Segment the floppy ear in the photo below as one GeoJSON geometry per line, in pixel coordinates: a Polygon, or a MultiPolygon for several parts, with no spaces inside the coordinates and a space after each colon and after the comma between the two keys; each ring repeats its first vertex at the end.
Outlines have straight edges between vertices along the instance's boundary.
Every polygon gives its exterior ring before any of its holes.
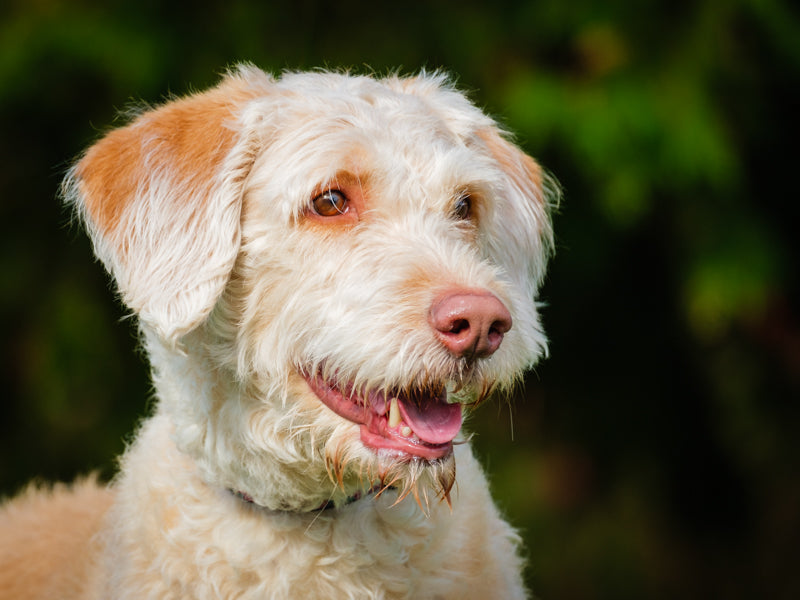
{"type": "Polygon", "coordinates": [[[477,130],[477,136],[504,174],[504,194],[509,201],[497,218],[505,231],[495,239],[511,238],[512,246],[519,250],[528,250],[521,254],[517,251],[515,256],[506,257],[513,265],[526,255],[529,262],[526,271],[531,273],[537,286],[544,276],[547,262],[553,252],[554,244],[552,224],[550,214],[552,209],[557,206],[560,194],[558,184],[529,156],[502,136],[497,128],[492,126],[477,130]]]}
{"type": "Polygon", "coordinates": [[[244,184],[254,158],[253,144],[242,132],[237,117],[247,103],[258,94],[246,75],[268,81],[267,75],[253,70],[228,77],[220,85],[207,92],[171,102],[142,114],[128,126],[113,131],[90,148],[69,173],[64,184],[65,197],[83,217],[98,256],[115,279],[123,301],[140,316],[140,320],[172,344],[205,320],[225,287],[239,249],[241,200],[244,184]]]}

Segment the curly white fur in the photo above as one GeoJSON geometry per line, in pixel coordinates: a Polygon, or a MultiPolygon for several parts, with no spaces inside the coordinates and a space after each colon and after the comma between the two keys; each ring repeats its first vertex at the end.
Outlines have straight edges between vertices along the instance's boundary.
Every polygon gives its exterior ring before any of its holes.
{"type": "Polygon", "coordinates": [[[147,112],[94,145],[69,174],[64,193],[82,214],[98,255],[116,280],[122,299],[137,313],[152,367],[159,405],[123,458],[113,501],[99,539],[99,558],[83,594],[92,598],[524,598],[517,536],[495,510],[483,475],[462,435],[453,452],[434,461],[368,447],[359,436],[359,426],[331,411],[309,387],[309,376],[344,387],[364,397],[447,387],[452,401],[472,403],[494,391],[508,389],[547,350],[535,301],[552,243],[547,195],[554,189],[535,163],[504,138],[497,126],[439,74],[379,79],[335,73],[291,73],[277,79],[244,65],[211,90],[147,112]],[[456,356],[433,334],[428,315],[436,298],[452,289],[488,292],[507,308],[514,322],[496,353],[472,360],[456,356]],[[353,213],[339,221],[311,218],[309,201],[326,189],[344,189],[352,198],[353,213]],[[454,202],[468,193],[473,205],[469,220],[454,218],[454,202]],[[314,510],[329,502],[336,509],[314,510]]]}

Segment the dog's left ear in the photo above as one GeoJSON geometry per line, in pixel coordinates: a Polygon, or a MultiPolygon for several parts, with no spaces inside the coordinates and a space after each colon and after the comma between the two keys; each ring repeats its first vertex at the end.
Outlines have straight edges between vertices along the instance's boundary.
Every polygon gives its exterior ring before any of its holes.
{"type": "MultiPolygon", "coordinates": [[[[529,268],[533,271],[532,280],[539,284],[544,276],[547,262],[554,250],[554,241],[551,217],[551,212],[558,204],[560,193],[558,183],[544,171],[535,160],[526,154],[515,145],[503,137],[495,126],[483,128],[477,131],[477,136],[503,172],[505,192],[511,201],[507,209],[510,213],[498,216],[504,222],[505,230],[502,237],[509,237],[513,239],[515,248],[528,249],[526,253],[530,260],[529,268]],[[524,223],[525,227],[515,228],[513,223],[524,223]],[[535,232],[536,236],[530,237],[530,231],[535,232]]],[[[507,257],[513,262],[516,257],[507,257]]]]}
{"type": "Polygon", "coordinates": [[[257,95],[254,84],[240,72],[210,91],[174,101],[144,113],[127,126],[113,131],[92,146],[68,174],[64,186],[65,199],[74,204],[86,223],[97,255],[115,279],[123,301],[165,340],[173,343],[199,325],[208,315],[225,287],[239,249],[241,200],[244,184],[254,158],[253,145],[242,132],[238,117],[244,106],[257,95]]]}

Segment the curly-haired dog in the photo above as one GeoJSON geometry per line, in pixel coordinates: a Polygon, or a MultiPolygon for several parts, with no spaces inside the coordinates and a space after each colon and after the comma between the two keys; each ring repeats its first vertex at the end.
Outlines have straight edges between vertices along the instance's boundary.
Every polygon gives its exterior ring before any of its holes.
{"type": "Polygon", "coordinates": [[[138,315],[159,404],[121,460],[121,472],[108,489],[89,481],[48,492],[32,490],[2,509],[0,596],[19,598],[308,598],[511,599],[524,597],[517,535],[500,517],[462,429],[462,410],[497,390],[506,390],[546,351],[535,300],[552,244],[547,195],[550,184],[536,163],[504,138],[495,124],[438,74],[379,79],[332,73],[287,74],[277,79],[246,65],[228,75],[218,87],[141,113],[132,123],[107,135],[88,150],[66,178],[65,193],[84,219],[97,254],[114,277],[123,301],[138,315]]]}

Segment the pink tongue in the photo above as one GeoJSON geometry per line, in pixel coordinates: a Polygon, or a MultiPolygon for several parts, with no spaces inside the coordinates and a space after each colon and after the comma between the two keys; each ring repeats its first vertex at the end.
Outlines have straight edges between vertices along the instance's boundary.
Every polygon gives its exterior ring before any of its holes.
{"type": "Polygon", "coordinates": [[[442,444],[452,441],[459,432],[462,422],[462,412],[460,403],[449,404],[442,399],[430,398],[419,407],[415,401],[404,398],[398,398],[398,404],[402,418],[405,422],[422,441],[431,444],[442,444]]]}

